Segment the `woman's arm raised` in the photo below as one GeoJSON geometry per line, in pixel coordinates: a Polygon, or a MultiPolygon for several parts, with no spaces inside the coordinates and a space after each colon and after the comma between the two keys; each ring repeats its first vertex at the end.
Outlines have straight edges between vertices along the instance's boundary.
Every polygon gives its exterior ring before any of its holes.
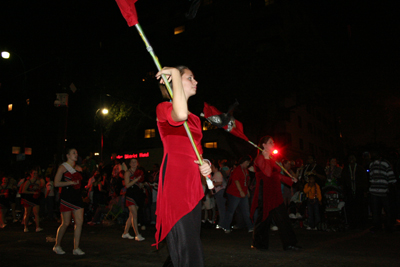
{"type": "MultiPolygon", "coordinates": [[[[169,79],[173,84],[173,97],[172,104],[173,108],[171,114],[172,119],[177,122],[183,121],[187,120],[189,114],[186,95],[185,94],[183,88],[182,80],[180,72],[177,68],[165,67],[155,75],[159,80],[162,74],[169,75],[169,79]]],[[[163,84],[165,82],[162,80],[159,82],[163,84]]]]}

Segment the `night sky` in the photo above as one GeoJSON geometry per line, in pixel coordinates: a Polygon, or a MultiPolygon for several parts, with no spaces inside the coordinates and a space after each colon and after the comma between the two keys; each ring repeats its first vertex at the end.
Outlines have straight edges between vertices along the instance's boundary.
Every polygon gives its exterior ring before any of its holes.
{"type": "MultiPolygon", "coordinates": [[[[200,114],[204,100],[225,111],[236,98],[241,104],[235,116],[249,128],[261,124],[255,115],[254,106],[273,106],[277,97],[294,93],[305,96],[312,104],[332,107],[336,112],[344,140],[351,145],[363,145],[376,142],[398,147],[400,143],[400,102],[399,81],[400,73],[398,1],[325,1],[276,0],[261,16],[256,7],[259,1],[231,0],[214,1],[215,9],[201,5],[196,19],[188,21],[184,16],[188,1],[180,0],[139,0],[136,5],[140,22],[162,64],[169,65],[185,64],[191,67],[199,82],[197,98],[190,101],[192,111],[200,114]],[[172,28],[186,24],[189,33],[174,37],[172,28]]],[[[28,142],[51,143],[57,138],[59,112],[53,105],[56,93],[66,90],[72,82],[78,90],[70,96],[69,129],[71,135],[84,130],[84,143],[93,137],[94,113],[103,105],[122,99],[147,115],[143,124],[155,118],[155,105],[162,100],[155,82],[151,77],[156,69],[135,29],[127,26],[114,0],[85,1],[19,1],[3,0],[0,5],[0,49],[16,53],[23,59],[23,67],[19,59],[0,60],[0,100],[2,112],[10,101],[19,102],[26,98],[41,109],[28,114],[28,130],[34,133],[28,142]]],[[[133,116],[135,123],[140,119],[133,116]]]]}

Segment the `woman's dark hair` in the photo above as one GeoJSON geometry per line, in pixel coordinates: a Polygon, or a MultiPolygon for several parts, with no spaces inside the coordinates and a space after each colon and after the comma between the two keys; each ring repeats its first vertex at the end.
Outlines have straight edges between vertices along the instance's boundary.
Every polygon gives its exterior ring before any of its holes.
{"type": "MultiPolygon", "coordinates": [[[[165,85],[164,84],[160,84],[159,86],[163,97],[165,99],[171,99],[171,98],[167,89],[165,85]]],[[[174,67],[176,68],[180,71],[181,77],[184,74],[185,70],[191,70],[187,67],[182,65],[174,67]]],[[[170,84],[172,88],[172,81],[170,84]]]]}
{"type": "MultiPolygon", "coordinates": [[[[262,137],[259,142],[258,147],[261,147],[259,148],[263,149],[263,144],[268,142],[272,137],[268,135],[267,135],[263,137],[262,137]]],[[[262,151],[258,150],[258,154],[259,153],[262,151]]]]}
{"type": "Polygon", "coordinates": [[[66,155],[68,155],[72,150],[76,150],[76,148],[72,147],[68,148],[66,148],[63,155],[62,156],[63,161],[67,161],[67,159],[66,155]]]}
{"type": "Polygon", "coordinates": [[[246,161],[250,161],[251,163],[252,159],[251,156],[247,155],[242,157],[241,157],[238,162],[238,166],[239,165],[245,162],[246,161]]]}

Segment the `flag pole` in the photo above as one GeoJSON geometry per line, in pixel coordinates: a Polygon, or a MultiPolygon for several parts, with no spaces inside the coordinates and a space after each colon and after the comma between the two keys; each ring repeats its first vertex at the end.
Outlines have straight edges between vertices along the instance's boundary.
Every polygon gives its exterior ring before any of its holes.
{"type": "MultiPolygon", "coordinates": [[[[295,178],[288,172],[288,170],[285,170],[287,169],[283,167],[280,163],[276,162],[277,165],[287,174],[293,179],[295,178]]],[[[249,143],[260,150],[261,151],[263,151],[263,149],[262,149],[258,146],[252,142],[250,141],[247,142],[249,143]]]]}
{"type": "MultiPolygon", "coordinates": [[[[145,45],[147,50],[150,54],[159,72],[163,69],[159,61],[157,56],[156,56],[152,47],[146,37],[139,23],[138,22],[135,26],[145,45]]],[[[187,121],[184,122],[184,127],[198,160],[200,165],[203,165],[203,161],[200,155],[196,146],[191,132],[187,123],[187,121]]],[[[170,95],[171,99],[173,99],[173,93],[169,82],[165,74],[161,74],[162,78],[170,95]]],[[[207,177],[206,178],[207,184],[210,190],[214,187],[214,186],[212,182],[209,178],[211,176],[207,177]]]]}

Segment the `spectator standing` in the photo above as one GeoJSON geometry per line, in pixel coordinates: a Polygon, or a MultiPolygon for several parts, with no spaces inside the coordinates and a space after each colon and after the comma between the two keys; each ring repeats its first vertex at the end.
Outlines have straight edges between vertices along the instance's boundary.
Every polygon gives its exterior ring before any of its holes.
{"type": "Polygon", "coordinates": [[[386,218],[385,229],[388,233],[393,231],[393,212],[391,206],[391,197],[395,192],[394,186],[396,182],[396,179],[390,163],[384,159],[382,157],[379,153],[375,152],[371,154],[372,161],[369,166],[370,174],[369,180],[370,184],[369,190],[370,196],[371,206],[373,221],[373,227],[370,231],[374,232],[378,231],[382,229],[382,208],[384,208],[386,214],[386,218]]]}
{"type": "Polygon", "coordinates": [[[226,209],[225,204],[226,206],[226,199],[224,196],[224,194],[226,186],[226,182],[222,174],[218,169],[218,165],[214,164],[211,166],[213,174],[212,179],[215,187],[215,193],[214,195],[217,206],[219,216],[219,220],[216,228],[220,228],[220,225],[223,221],[225,217],[226,209]]]}
{"type": "Polygon", "coordinates": [[[331,158],[328,163],[328,164],[325,169],[326,179],[325,187],[326,186],[337,186],[339,181],[341,177],[342,168],[337,164],[337,162],[336,158],[331,158]]]}
{"type": "Polygon", "coordinates": [[[321,190],[318,184],[316,184],[314,175],[309,175],[309,182],[305,184],[304,188],[304,192],[306,195],[307,199],[308,217],[308,221],[309,225],[306,230],[317,230],[317,226],[320,222],[320,206],[322,199],[321,190]]]}
{"type": "Polygon", "coordinates": [[[367,222],[368,214],[368,206],[367,202],[368,190],[368,181],[367,174],[365,170],[362,165],[356,163],[356,158],[353,154],[348,157],[348,165],[344,166],[342,173],[341,183],[340,184],[343,188],[346,199],[345,201],[346,205],[346,211],[349,224],[352,229],[359,227],[363,228],[367,222]]]}
{"type": "Polygon", "coordinates": [[[224,220],[220,226],[224,229],[225,233],[231,233],[230,227],[236,208],[239,208],[249,232],[253,232],[253,225],[250,219],[249,205],[249,201],[250,193],[248,187],[250,182],[250,178],[248,168],[252,160],[250,156],[244,156],[239,160],[238,165],[232,172],[229,182],[226,189],[226,193],[228,201],[228,205],[225,216],[224,220]]]}
{"type": "Polygon", "coordinates": [[[303,179],[306,182],[308,182],[308,176],[312,174],[316,176],[316,182],[321,186],[319,187],[324,187],[326,180],[325,172],[323,168],[319,165],[318,165],[314,156],[310,155],[307,160],[307,163],[302,169],[299,179],[303,179]]]}

